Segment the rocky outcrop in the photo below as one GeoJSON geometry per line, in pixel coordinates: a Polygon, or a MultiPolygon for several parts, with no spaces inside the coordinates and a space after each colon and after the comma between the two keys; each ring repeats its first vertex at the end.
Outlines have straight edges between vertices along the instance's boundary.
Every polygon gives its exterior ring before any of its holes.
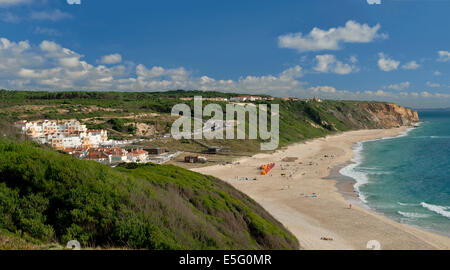
{"type": "Polygon", "coordinates": [[[388,128],[402,126],[411,126],[420,121],[419,117],[417,112],[411,109],[400,106],[396,104],[382,103],[367,103],[367,107],[365,109],[371,116],[373,122],[379,123],[381,127],[388,128]]]}

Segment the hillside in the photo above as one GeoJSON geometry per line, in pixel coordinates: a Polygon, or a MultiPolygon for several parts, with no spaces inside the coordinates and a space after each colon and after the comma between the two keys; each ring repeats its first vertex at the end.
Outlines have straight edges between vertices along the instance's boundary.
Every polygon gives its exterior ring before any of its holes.
{"type": "Polygon", "coordinates": [[[388,128],[400,126],[409,126],[419,121],[418,113],[412,110],[395,104],[379,102],[357,101],[339,101],[328,100],[321,102],[310,102],[294,101],[282,102],[280,106],[280,142],[282,146],[291,143],[327,135],[335,132],[362,129],[388,128]]]}
{"type": "Polygon", "coordinates": [[[263,209],[252,200],[225,183],[212,177],[202,175],[173,166],[145,165],[131,164],[114,169],[94,162],[76,160],[69,156],[34,146],[30,142],[17,143],[2,139],[0,143],[0,228],[15,233],[24,239],[31,238],[46,243],[55,241],[63,244],[72,239],[77,239],[84,247],[168,249],[297,249],[298,244],[294,237],[263,209]]]}
{"type": "MultiPolygon", "coordinates": [[[[198,96],[209,97],[222,97],[227,98],[243,94],[238,94],[203,91],[187,91],[179,90],[175,91],[151,93],[126,92],[54,92],[12,91],[0,90],[0,116],[9,121],[47,119],[77,119],[92,129],[107,129],[112,139],[146,138],[158,138],[168,133],[174,118],[169,115],[174,104],[185,103],[193,107],[193,101],[184,101],[179,98],[198,96]]],[[[345,131],[366,128],[386,128],[401,125],[408,125],[418,121],[417,113],[397,105],[381,102],[359,101],[338,101],[326,100],[322,102],[304,101],[284,101],[279,98],[272,101],[260,101],[255,103],[274,104],[280,104],[280,146],[341,131],[345,131]]],[[[232,142],[220,141],[213,143],[237,149],[242,153],[242,146],[246,152],[251,153],[258,151],[259,141],[232,142]]],[[[193,147],[177,143],[165,141],[161,143],[170,145],[180,150],[187,146],[187,150],[193,147]]],[[[224,107],[225,102],[214,102],[224,107]]],[[[204,101],[204,106],[212,102],[204,101]]]]}
{"type": "MultiPolygon", "coordinates": [[[[79,160],[27,141],[12,127],[11,121],[23,119],[78,119],[91,128],[104,128],[119,138],[152,138],[148,146],[163,146],[171,149],[192,152],[201,151],[201,146],[191,141],[176,141],[159,136],[167,133],[173,119],[169,114],[173,105],[181,102],[180,97],[190,97],[201,93],[185,91],[175,91],[166,93],[34,92],[20,92],[0,91],[0,117],[8,122],[0,122],[1,139],[0,144],[0,248],[21,248],[38,249],[52,244],[63,245],[69,240],[78,239],[84,247],[97,248],[198,249],[295,249],[299,247],[297,240],[275,219],[251,199],[220,180],[192,172],[173,165],[140,165],[130,164],[112,168],[93,162],[79,160]],[[132,122],[152,129],[152,134],[136,135],[136,130],[129,127],[132,122]]],[[[285,101],[276,99],[265,103],[280,104],[280,146],[343,131],[361,129],[386,128],[413,124],[419,120],[416,112],[398,105],[380,102],[346,101],[285,101]]],[[[225,146],[231,150],[227,160],[236,155],[259,153],[260,140],[215,140],[207,144],[225,146]]],[[[214,92],[202,92],[203,96],[233,96],[214,92]]]]}

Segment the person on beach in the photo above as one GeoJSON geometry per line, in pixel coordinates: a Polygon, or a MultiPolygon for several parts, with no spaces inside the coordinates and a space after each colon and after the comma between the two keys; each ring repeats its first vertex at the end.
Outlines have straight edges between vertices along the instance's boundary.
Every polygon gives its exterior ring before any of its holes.
{"type": "Polygon", "coordinates": [[[352,209],[352,204],[349,204],[349,209],[352,209]]]}

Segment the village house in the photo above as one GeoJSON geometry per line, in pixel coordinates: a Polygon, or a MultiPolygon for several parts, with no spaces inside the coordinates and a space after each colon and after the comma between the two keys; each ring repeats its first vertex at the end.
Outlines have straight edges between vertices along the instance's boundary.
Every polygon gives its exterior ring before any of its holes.
{"type": "Polygon", "coordinates": [[[107,148],[99,149],[97,150],[101,151],[107,155],[108,155],[110,164],[115,164],[119,163],[128,162],[128,151],[124,149],[116,147],[114,148],[107,148]]]}
{"type": "Polygon", "coordinates": [[[207,163],[208,159],[206,157],[200,156],[186,156],[184,160],[185,160],[185,163],[207,163]]]}
{"type": "Polygon", "coordinates": [[[68,120],[61,123],[57,121],[48,120],[34,121],[29,122],[25,120],[14,123],[21,131],[32,139],[42,144],[48,144],[55,149],[60,150],[67,148],[74,148],[82,146],[85,147],[97,147],[106,143],[108,139],[107,131],[103,130],[88,130],[85,125],[81,125],[79,121],[75,120],[68,120]]]}
{"type": "Polygon", "coordinates": [[[259,96],[237,96],[239,97],[234,97],[230,98],[230,101],[235,102],[246,102],[248,101],[253,102],[258,100],[262,100],[263,98],[259,96]]]}
{"type": "Polygon", "coordinates": [[[110,159],[109,155],[104,152],[100,150],[94,149],[90,149],[84,159],[89,160],[95,161],[106,164],[109,163],[110,159]]]}
{"type": "Polygon", "coordinates": [[[165,153],[166,151],[166,149],[159,147],[155,147],[157,148],[153,148],[147,149],[149,155],[160,155],[165,153]]]}
{"type": "Polygon", "coordinates": [[[137,149],[130,151],[127,155],[128,159],[132,162],[139,163],[147,162],[148,156],[148,152],[142,149],[137,149]]]}
{"type": "Polygon", "coordinates": [[[226,102],[229,100],[227,98],[219,97],[214,97],[212,98],[203,98],[203,100],[210,101],[226,102]]]}

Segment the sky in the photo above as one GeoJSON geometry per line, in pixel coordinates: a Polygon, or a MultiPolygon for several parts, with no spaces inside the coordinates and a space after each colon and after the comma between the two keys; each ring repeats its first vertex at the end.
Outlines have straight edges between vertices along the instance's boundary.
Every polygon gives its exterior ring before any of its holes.
{"type": "Polygon", "coordinates": [[[370,100],[388,101],[415,108],[429,108],[450,107],[450,21],[447,16],[450,11],[450,0],[296,0],[292,1],[244,0],[237,1],[183,0],[152,1],[130,0],[0,0],[0,88],[12,90],[43,90],[158,91],[180,89],[192,89],[299,97],[319,97],[331,99],[370,100]]]}

